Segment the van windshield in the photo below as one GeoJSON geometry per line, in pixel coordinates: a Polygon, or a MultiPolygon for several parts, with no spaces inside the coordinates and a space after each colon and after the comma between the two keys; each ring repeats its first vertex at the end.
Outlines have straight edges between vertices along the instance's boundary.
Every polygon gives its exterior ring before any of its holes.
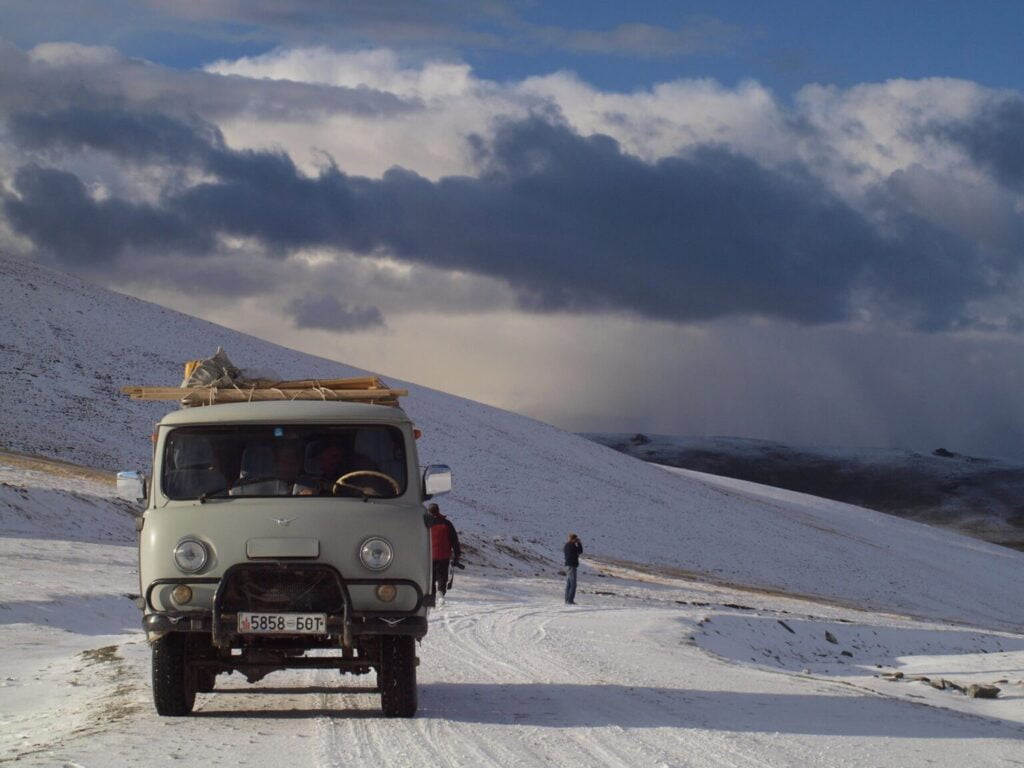
{"type": "Polygon", "coordinates": [[[260,496],[264,497],[339,496],[358,498],[395,498],[406,492],[407,464],[403,434],[398,428],[384,425],[337,426],[327,425],[249,425],[241,426],[207,425],[177,428],[168,435],[164,445],[161,484],[164,495],[176,500],[260,496]]]}

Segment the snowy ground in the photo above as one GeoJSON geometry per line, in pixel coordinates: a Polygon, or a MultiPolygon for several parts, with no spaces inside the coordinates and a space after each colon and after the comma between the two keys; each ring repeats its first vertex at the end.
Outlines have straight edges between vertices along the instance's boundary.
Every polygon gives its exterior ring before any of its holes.
{"type": "Polygon", "coordinates": [[[353,679],[319,671],[274,673],[253,689],[235,676],[219,680],[220,693],[199,696],[195,718],[157,718],[150,702],[148,653],[136,610],[135,535],[129,506],[113,498],[112,469],[147,465],[152,424],[168,407],[128,401],[117,393],[121,384],[176,384],[183,361],[225,346],[239,365],[271,368],[283,377],[336,376],[356,371],[86,284],[40,267],[0,256],[5,298],[0,307],[1,449],[49,457],[48,463],[0,451],[0,762],[36,765],[244,764],[249,766],[434,765],[570,766],[581,765],[995,765],[1019,762],[1024,731],[1024,554],[853,506],[694,473],[666,471],[524,417],[410,384],[405,408],[424,431],[419,460],[452,464],[457,489],[441,504],[463,531],[469,564],[450,603],[434,613],[420,654],[421,714],[413,721],[382,720],[371,676],[353,679]],[[579,608],[562,606],[556,557],[569,529],[583,535],[587,557],[579,608]],[[984,701],[930,685],[942,678],[958,685],[998,683],[1000,698],[984,701]],[[83,471],[59,459],[102,468],[83,471]]]}
{"type": "Polygon", "coordinates": [[[1019,759],[1024,728],[1024,635],[890,616],[589,562],[577,607],[562,606],[557,576],[534,577],[474,566],[462,573],[448,603],[432,613],[430,632],[420,648],[420,713],[412,722],[381,719],[372,674],[358,679],[323,671],[280,672],[251,687],[236,676],[218,678],[218,693],[199,695],[194,718],[157,718],[150,700],[148,652],[132,597],[137,590],[132,519],[112,497],[110,479],[15,464],[0,457],[0,709],[0,761],[27,765],[309,765],[692,766],[781,765],[1005,765],[1019,759]],[[1002,681],[998,700],[982,700],[905,679],[918,674],[964,683],[1002,681]],[[904,681],[882,676],[902,670],[904,681]]]}

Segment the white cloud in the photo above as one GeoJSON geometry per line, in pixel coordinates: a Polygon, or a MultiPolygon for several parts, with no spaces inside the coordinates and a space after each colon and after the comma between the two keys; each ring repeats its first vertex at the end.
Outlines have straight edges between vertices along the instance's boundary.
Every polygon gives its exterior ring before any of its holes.
{"type": "Polygon", "coordinates": [[[428,101],[461,96],[475,86],[470,67],[463,62],[434,60],[405,66],[397,52],[387,49],[372,49],[349,52],[341,52],[318,48],[280,49],[259,56],[217,61],[207,66],[205,70],[218,74],[292,81],[355,88],[366,87],[389,92],[406,97],[417,97],[428,101]]]}
{"type": "Polygon", "coordinates": [[[307,171],[318,164],[318,151],[328,152],[345,171],[360,175],[378,176],[395,164],[414,170],[429,178],[471,172],[472,166],[465,139],[471,134],[488,132],[491,120],[500,115],[523,115],[529,109],[507,89],[475,78],[467,65],[457,62],[432,60],[406,65],[395,52],[384,49],[350,52],[336,52],[321,48],[274,51],[262,56],[213,63],[207,70],[219,74],[358,88],[367,87],[422,101],[423,109],[385,119],[337,113],[315,122],[269,121],[246,116],[223,120],[221,126],[231,145],[264,148],[278,146],[285,148],[307,171]]]}
{"type": "Polygon", "coordinates": [[[805,87],[795,96],[796,112],[815,130],[816,142],[805,145],[806,159],[851,196],[886,179],[891,173],[914,166],[964,177],[977,178],[977,172],[967,161],[961,149],[925,132],[933,124],[969,118],[977,112],[993,92],[973,82],[949,79],[893,80],[878,84],[862,84],[846,90],[815,85],[805,87]]]}
{"type": "Polygon", "coordinates": [[[604,92],[584,82],[571,73],[561,72],[552,75],[529,78],[514,88],[519,94],[556,105],[574,127],[582,133],[603,133],[616,139],[630,152],[648,160],[672,155],[689,146],[708,142],[723,144],[772,164],[791,157],[789,146],[791,142],[784,115],[771,92],[754,81],[744,81],[734,89],[725,88],[713,80],[677,80],[628,93],[604,92]]]}
{"type": "Polygon", "coordinates": [[[459,62],[432,60],[404,64],[396,53],[382,49],[354,52],[338,52],[317,48],[280,50],[262,56],[213,63],[207,70],[221,74],[350,87],[368,87],[423,101],[424,110],[382,119],[346,115],[330,117],[316,124],[254,122],[250,117],[221,122],[231,142],[241,146],[283,146],[309,166],[313,159],[309,148],[314,146],[330,153],[344,167],[361,174],[378,175],[396,163],[431,178],[472,171],[464,140],[472,133],[489,134],[496,118],[520,118],[534,111],[556,110],[581,133],[604,133],[620,141],[627,150],[649,160],[677,153],[681,148],[706,141],[726,144],[772,164],[793,157],[784,113],[769,90],[750,80],[730,90],[711,80],[678,80],[629,93],[603,92],[567,71],[501,84],[476,77],[467,65],[459,62]]]}

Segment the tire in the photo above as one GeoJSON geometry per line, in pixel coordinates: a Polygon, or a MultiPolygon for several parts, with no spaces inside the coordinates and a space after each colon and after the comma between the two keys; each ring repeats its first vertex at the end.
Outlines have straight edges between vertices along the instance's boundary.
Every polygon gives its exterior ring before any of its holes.
{"type": "Polygon", "coordinates": [[[382,710],[385,716],[410,718],[415,715],[418,705],[417,697],[415,639],[410,636],[381,636],[380,641],[380,665],[378,671],[378,681],[380,689],[382,710]]]}
{"type": "Polygon", "coordinates": [[[201,668],[196,670],[196,691],[200,693],[208,693],[214,691],[215,687],[215,681],[217,674],[216,670],[203,669],[201,668]]]}
{"type": "Polygon", "coordinates": [[[196,671],[188,664],[187,643],[188,636],[184,633],[170,632],[158,639],[152,646],[152,683],[154,702],[157,713],[163,716],[184,716],[190,714],[193,708],[197,688],[196,671]]]}
{"type": "Polygon", "coordinates": [[[186,655],[194,669],[196,685],[196,691],[200,693],[208,693],[214,690],[215,682],[218,672],[216,668],[198,666],[193,663],[197,660],[208,661],[216,660],[215,653],[212,644],[210,635],[202,633],[188,633],[186,644],[186,655]]]}

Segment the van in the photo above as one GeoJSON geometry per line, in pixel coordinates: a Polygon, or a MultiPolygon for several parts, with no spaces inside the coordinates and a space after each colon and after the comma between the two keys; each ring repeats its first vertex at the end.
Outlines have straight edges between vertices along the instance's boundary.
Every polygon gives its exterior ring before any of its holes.
{"type": "Polygon", "coordinates": [[[154,457],[142,516],[138,519],[140,595],[144,626],[152,651],[152,684],[155,707],[160,715],[183,716],[192,712],[196,694],[215,691],[218,677],[236,672],[252,683],[279,669],[324,669],[358,675],[375,672],[384,715],[409,718],[417,712],[416,643],[426,635],[428,610],[434,603],[431,579],[430,522],[423,502],[451,489],[451,470],[443,465],[419,468],[413,424],[402,408],[353,402],[294,401],[224,404],[184,409],[163,417],[154,435],[154,457]]]}

